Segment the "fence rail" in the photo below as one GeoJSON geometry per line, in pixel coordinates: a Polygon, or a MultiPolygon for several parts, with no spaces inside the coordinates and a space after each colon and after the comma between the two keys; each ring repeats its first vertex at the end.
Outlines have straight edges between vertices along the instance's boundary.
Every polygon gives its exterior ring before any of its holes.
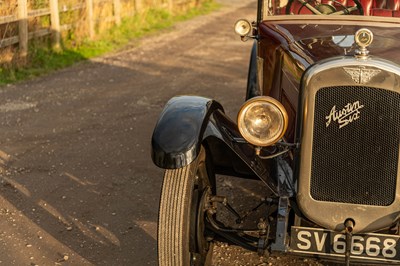
{"type": "MultiPolygon", "coordinates": [[[[112,15],[108,17],[101,17],[101,21],[106,22],[112,22],[118,25],[121,23],[122,9],[121,1],[125,2],[130,1],[136,12],[145,7],[143,0],[83,0],[83,2],[70,6],[64,4],[60,6],[58,0],[49,0],[49,8],[43,8],[28,10],[28,0],[17,0],[17,14],[9,15],[0,17],[0,26],[11,23],[16,23],[18,26],[18,35],[0,39],[0,49],[13,45],[19,44],[19,56],[22,58],[26,57],[28,50],[28,41],[34,38],[51,35],[54,47],[59,49],[61,40],[61,32],[73,29],[77,25],[83,23],[85,24],[87,34],[90,38],[94,38],[96,33],[95,29],[97,20],[94,14],[94,8],[107,4],[112,5],[112,15]],[[28,20],[49,15],[50,19],[50,25],[46,28],[30,32],[28,30],[28,20]],[[69,24],[60,24],[60,15],[67,12],[74,12],[81,11],[85,18],[84,21],[75,21],[69,24]]],[[[167,8],[171,11],[174,5],[173,0],[164,0],[167,8]]]]}

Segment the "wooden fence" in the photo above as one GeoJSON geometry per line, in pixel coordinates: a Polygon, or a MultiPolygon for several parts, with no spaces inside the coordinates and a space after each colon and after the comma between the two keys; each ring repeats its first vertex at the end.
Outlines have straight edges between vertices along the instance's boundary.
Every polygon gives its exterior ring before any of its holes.
{"type": "Polygon", "coordinates": [[[59,0],[49,0],[48,7],[36,9],[28,10],[28,0],[17,0],[17,10],[16,14],[9,15],[0,17],[0,26],[11,23],[17,23],[18,35],[4,38],[0,38],[0,49],[10,46],[18,44],[19,49],[19,57],[22,58],[26,57],[28,52],[28,41],[31,39],[51,35],[54,48],[59,49],[61,40],[61,32],[70,30],[80,23],[84,23],[88,37],[94,39],[96,32],[96,22],[100,20],[117,24],[121,23],[122,14],[126,14],[123,10],[122,1],[125,3],[132,1],[131,5],[134,6],[134,13],[139,12],[143,9],[153,4],[156,8],[162,6],[172,11],[175,5],[182,5],[190,2],[187,0],[176,2],[178,0],[160,0],[166,2],[157,2],[147,3],[146,0],[84,0],[80,3],[71,6],[59,5],[59,0]],[[80,11],[84,14],[85,19],[79,22],[77,21],[70,24],[60,24],[60,14],[68,12],[80,11]],[[45,16],[50,16],[50,23],[48,27],[33,31],[28,30],[29,20],[45,16]],[[108,17],[97,18],[94,14],[94,7],[106,4],[112,4],[112,15],[108,17]]]}

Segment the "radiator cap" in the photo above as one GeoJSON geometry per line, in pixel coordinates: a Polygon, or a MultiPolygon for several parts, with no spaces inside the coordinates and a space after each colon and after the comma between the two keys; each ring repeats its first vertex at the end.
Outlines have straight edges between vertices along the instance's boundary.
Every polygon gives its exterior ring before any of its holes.
{"type": "Polygon", "coordinates": [[[358,47],[358,49],[356,51],[356,57],[363,58],[369,57],[368,56],[369,52],[367,49],[368,46],[370,46],[373,40],[373,34],[369,29],[363,28],[357,31],[354,36],[355,42],[358,47]]]}

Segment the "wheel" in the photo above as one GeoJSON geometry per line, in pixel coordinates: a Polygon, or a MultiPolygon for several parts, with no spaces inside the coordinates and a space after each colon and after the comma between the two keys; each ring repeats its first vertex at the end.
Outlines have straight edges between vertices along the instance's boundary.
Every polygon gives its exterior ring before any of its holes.
{"type": "Polygon", "coordinates": [[[164,177],[159,210],[158,233],[158,260],[160,266],[177,266],[200,265],[206,265],[210,263],[212,251],[211,242],[207,241],[204,210],[207,199],[212,192],[210,178],[207,172],[205,151],[203,147],[197,159],[189,165],[179,169],[166,170],[164,177]]]}
{"type": "Polygon", "coordinates": [[[294,2],[301,6],[299,8],[297,5],[297,13],[301,15],[303,7],[307,9],[309,13],[319,15],[346,15],[350,14],[355,11],[358,11],[359,15],[363,15],[364,13],[361,3],[357,0],[353,0],[355,6],[348,7],[344,6],[340,1],[336,0],[332,0],[325,3],[320,3],[320,1],[308,0],[289,0],[286,9],[286,14],[293,14],[292,5],[295,6],[294,2]],[[341,10],[337,11],[336,7],[340,6],[341,10]]]}

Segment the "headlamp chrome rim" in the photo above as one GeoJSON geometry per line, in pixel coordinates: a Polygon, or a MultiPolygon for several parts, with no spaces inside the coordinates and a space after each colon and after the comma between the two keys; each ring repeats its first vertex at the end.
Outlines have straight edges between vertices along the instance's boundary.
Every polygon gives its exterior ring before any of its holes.
{"type": "Polygon", "coordinates": [[[242,37],[245,37],[250,35],[252,31],[252,25],[248,20],[244,19],[240,19],[235,22],[234,29],[236,34],[242,37]]]}
{"type": "Polygon", "coordinates": [[[251,144],[261,147],[270,146],[274,144],[280,140],[284,135],[287,129],[288,125],[288,115],[286,110],[282,104],[277,100],[269,96],[259,96],[251,99],[245,102],[242,106],[238,114],[238,127],[241,134],[244,139],[251,144]],[[274,111],[279,113],[280,121],[272,121],[272,123],[279,123],[281,129],[279,133],[268,139],[263,140],[254,136],[250,134],[248,128],[246,128],[244,120],[245,120],[245,116],[252,106],[259,104],[264,104],[270,104],[270,107],[276,108],[274,111]]]}

